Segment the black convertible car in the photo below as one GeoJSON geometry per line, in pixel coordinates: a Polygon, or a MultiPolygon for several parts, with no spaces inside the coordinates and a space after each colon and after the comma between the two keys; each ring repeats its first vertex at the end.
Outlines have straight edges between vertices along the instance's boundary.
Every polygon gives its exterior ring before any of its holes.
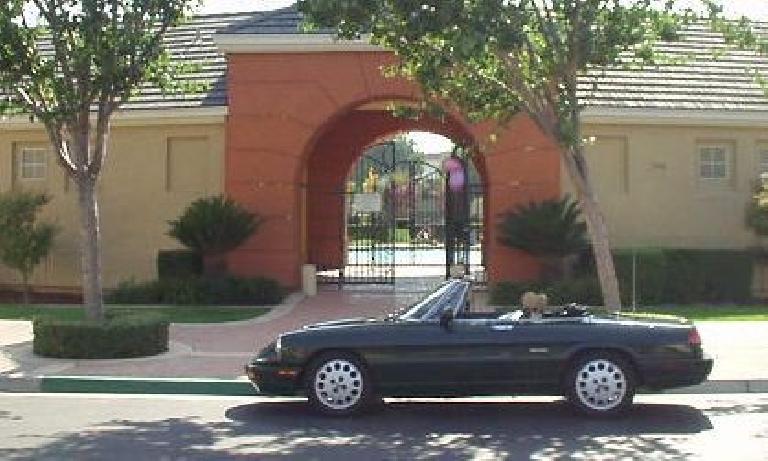
{"type": "Polygon", "coordinates": [[[573,306],[556,309],[542,318],[530,318],[522,311],[501,314],[471,311],[471,283],[454,279],[445,283],[421,301],[383,319],[359,319],[335,321],[308,326],[301,330],[282,334],[246,365],[246,372],[259,393],[270,395],[306,395],[314,408],[325,414],[346,415],[355,413],[383,397],[449,397],[491,395],[563,395],[578,411],[591,415],[615,415],[630,407],[636,389],[641,386],[655,390],[693,385],[703,382],[711,371],[713,360],[704,356],[699,335],[694,325],[672,322],[664,323],[590,314],[586,309],[573,306]]]}

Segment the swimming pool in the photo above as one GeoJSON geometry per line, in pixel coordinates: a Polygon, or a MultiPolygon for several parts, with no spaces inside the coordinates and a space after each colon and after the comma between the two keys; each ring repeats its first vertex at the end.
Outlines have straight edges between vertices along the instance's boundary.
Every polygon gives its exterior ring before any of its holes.
{"type": "MultiPolygon", "coordinates": [[[[428,248],[424,248],[386,247],[388,248],[364,249],[352,249],[347,252],[347,265],[385,265],[392,264],[395,266],[445,266],[446,262],[446,251],[443,247],[428,248]]],[[[469,264],[472,266],[478,266],[482,264],[482,252],[480,248],[474,248],[469,251],[469,264]]]]}

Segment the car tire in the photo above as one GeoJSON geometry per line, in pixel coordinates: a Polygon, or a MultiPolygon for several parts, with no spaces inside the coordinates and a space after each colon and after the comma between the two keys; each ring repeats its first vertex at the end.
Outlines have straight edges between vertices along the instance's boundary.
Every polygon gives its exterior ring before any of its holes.
{"type": "Polygon", "coordinates": [[[607,351],[603,352],[596,351],[585,354],[573,361],[563,383],[565,400],[580,414],[596,417],[612,417],[620,415],[631,407],[636,387],[636,380],[634,370],[630,363],[621,355],[607,351]]]}
{"type": "Polygon", "coordinates": [[[322,414],[332,416],[349,416],[358,414],[367,408],[374,399],[373,384],[366,366],[356,355],[340,351],[324,353],[314,359],[309,366],[305,375],[305,389],[310,406],[316,411],[322,414]]]}

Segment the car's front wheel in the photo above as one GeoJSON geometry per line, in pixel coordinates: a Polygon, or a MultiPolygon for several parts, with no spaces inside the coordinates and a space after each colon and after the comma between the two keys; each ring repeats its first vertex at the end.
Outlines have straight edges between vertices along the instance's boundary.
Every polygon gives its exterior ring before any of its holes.
{"type": "Polygon", "coordinates": [[[564,383],[567,401],[579,412],[591,416],[615,416],[624,412],[632,405],[635,389],[635,378],[633,369],[626,359],[617,354],[609,352],[591,352],[577,359],[572,363],[564,383]]]}
{"type": "Polygon", "coordinates": [[[326,415],[339,416],[348,416],[358,413],[367,407],[372,399],[373,392],[372,383],[364,363],[353,354],[342,352],[329,352],[321,355],[312,361],[305,375],[305,386],[310,405],[316,410],[326,415]]]}

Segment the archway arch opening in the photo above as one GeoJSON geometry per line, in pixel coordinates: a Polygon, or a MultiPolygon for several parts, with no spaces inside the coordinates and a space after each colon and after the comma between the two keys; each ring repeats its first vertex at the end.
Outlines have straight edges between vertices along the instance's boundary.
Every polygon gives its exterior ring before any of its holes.
{"type": "Polygon", "coordinates": [[[476,142],[463,123],[448,117],[440,119],[425,116],[418,119],[396,117],[390,111],[368,103],[334,119],[317,139],[307,157],[305,175],[305,223],[306,261],[317,266],[321,282],[394,284],[396,280],[428,277],[434,279],[462,273],[484,278],[485,259],[482,246],[486,239],[486,208],[483,159],[477,152],[476,142]]]}
{"type": "Polygon", "coordinates": [[[344,265],[337,270],[326,272],[325,277],[341,277],[345,283],[392,283],[397,279],[438,279],[455,275],[480,275],[484,273],[483,245],[485,222],[485,202],[483,181],[473,159],[471,146],[463,146],[442,135],[423,131],[407,131],[381,138],[366,148],[350,168],[344,184],[344,265]]]}

